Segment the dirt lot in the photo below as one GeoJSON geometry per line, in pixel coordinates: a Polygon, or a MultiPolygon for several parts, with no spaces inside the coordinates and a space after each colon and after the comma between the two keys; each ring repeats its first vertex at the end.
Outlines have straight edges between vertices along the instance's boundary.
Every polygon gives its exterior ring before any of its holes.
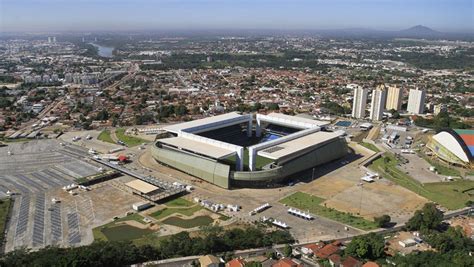
{"type": "Polygon", "coordinates": [[[377,180],[373,183],[365,183],[361,184],[360,178],[365,175],[365,171],[359,167],[360,163],[373,153],[358,145],[350,145],[357,153],[365,156],[331,172],[324,176],[317,179],[309,184],[303,191],[317,196],[326,199],[325,204],[329,207],[342,211],[358,214],[363,217],[370,220],[374,217],[386,214],[390,215],[395,222],[402,222],[410,218],[414,211],[422,207],[427,200],[404,188],[384,179],[377,180]]]}

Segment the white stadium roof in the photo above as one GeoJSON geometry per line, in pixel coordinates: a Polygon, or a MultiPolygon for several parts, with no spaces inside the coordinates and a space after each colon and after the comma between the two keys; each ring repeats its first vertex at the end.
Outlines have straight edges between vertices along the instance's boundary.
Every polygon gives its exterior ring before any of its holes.
{"type": "Polygon", "coordinates": [[[275,160],[279,160],[292,155],[299,152],[304,151],[307,149],[311,149],[315,146],[321,145],[328,141],[332,140],[341,136],[341,132],[324,132],[321,131],[306,135],[302,137],[298,138],[264,149],[265,150],[258,151],[258,155],[275,160]]]}
{"type": "Polygon", "coordinates": [[[188,138],[182,137],[174,137],[172,138],[168,138],[157,140],[161,143],[182,149],[202,155],[205,155],[215,159],[219,159],[227,157],[236,153],[234,149],[228,149],[208,143],[193,140],[188,138]]]}
{"type": "Polygon", "coordinates": [[[469,162],[469,158],[465,151],[463,149],[458,140],[450,133],[445,131],[441,131],[441,132],[433,136],[433,139],[437,141],[437,142],[441,144],[450,151],[457,157],[461,160],[467,163],[469,162]]]}
{"type": "Polygon", "coordinates": [[[224,114],[210,117],[182,123],[180,123],[164,127],[163,129],[167,131],[172,132],[177,134],[181,131],[185,131],[192,128],[204,128],[207,130],[207,125],[213,124],[217,124],[221,127],[228,122],[236,121],[240,121],[240,119],[248,119],[248,115],[242,115],[236,112],[232,112],[224,114]]]}
{"type": "Polygon", "coordinates": [[[284,120],[289,120],[295,122],[309,124],[311,124],[315,126],[322,126],[330,124],[328,123],[330,122],[316,120],[302,117],[300,116],[294,116],[288,115],[281,113],[271,113],[267,115],[267,116],[276,118],[284,120]]]}

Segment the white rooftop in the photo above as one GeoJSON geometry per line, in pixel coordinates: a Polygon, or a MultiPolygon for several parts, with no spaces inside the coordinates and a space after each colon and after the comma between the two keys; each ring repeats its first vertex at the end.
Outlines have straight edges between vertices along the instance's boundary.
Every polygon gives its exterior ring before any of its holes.
{"type": "Polygon", "coordinates": [[[181,131],[186,131],[186,129],[189,129],[197,127],[202,127],[206,125],[220,123],[224,123],[230,121],[248,118],[248,116],[246,115],[242,115],[236,112],[232,112],[224,114],[210,117],[209,117],[182,123],[180,123],[164,127],[163,129],[167,131],[175,133],[179,133],[181,131]]]}
{"type": "Polygon", "coordinates": [[[324,132],[320,131],[298,138],[294,139],[290,141],[273,146],[260,151],[258,151],[258,155],[275,160],[281,159],[306,149],[313,148],[314,146],[321,145],[328,141],[338,137],[342,134],[339,132],[324,132]]]}
{"type": "Polygon", "coordinates": [[[199,154],[208,156],[212,158],[219,159],[227,157],[234,154],[236,150],[229,149],[203,142],[193,140],[188,138],[182,137],[174,137],[172,138],[167,138],[157,140],[161,143],[176,147],[182,149],[193,152],[199,154]]]}
{"type": "Polygon", "coordinates": [[[315,126],[321,126],[328,125],[329,123],[325,121],[314,120],[312,119],[306,118],[299,116],[294,116],[288,115],[281,113],[271,113],[266,116],[271,117],[273,117],[278,119],[287,120],[307,124],[311,124],[315,126]]]}
{"type": "Polygon", "coordinates": [[[142,193],[146,194],[150,193],[159,189],[159,188],[153,185],[138,179],[135,179],[125,184],[128,186],[142,193]]]}

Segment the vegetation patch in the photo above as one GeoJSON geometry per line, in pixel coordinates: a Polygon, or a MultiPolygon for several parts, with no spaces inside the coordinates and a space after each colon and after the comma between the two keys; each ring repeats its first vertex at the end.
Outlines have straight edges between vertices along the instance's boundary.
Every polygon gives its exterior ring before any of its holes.
{"type": "MultiPolygon", "coordinates": [[[[259,170],[263,167],[273,162],[274,162],[274,160],[264,157],[257,155],[255,159],[255,161],[256,169],[259,170]]],[[[249,170],[249,157],[248,148],[244,148],[244,168],[245,170],[249,170]]],[[[224,160],[232,167],[234,167],[236,163],[236,155],[232,155],[225,159],[224,160]]]]}
{"type": "Polygon", "coordinates": [[[106,227],[102,229],[101,230],[102,234],[106,237],[107,240],[112,241],[117,241],[132,240],[137,239],[149,234],[153,233],[155,231],[148,229],[142,229],[125,224],[121,225],[117,225],[110,227],[106,227]]]}
{"type": "Polygon", "coordinates": [[[358,144],[360,144],[360,145],[369,149],[377,153],[381,151],[373,144],[368,143],[364,142],[362,142],[358,144]]]}
{"type": "Polygon", "coordinates": [[[103,130],[99,135],[97,138],[98,140],[106,142],[115,144],[114,140],[112,139],[111,134],[109,130],[103,130]]]}
{"type": "Polygon", "coordinates": [[[206,216],[198,216],[194,218],[190,219],[185,219],[174,216],[161,221],[165,224],[176,226],[182,228],[187,228],[185,229],[191,228],[210,225],[213,221],[212,217],[206,216]]]}
{"type": "Polygon", "coordinates": [[[313,214],[331,219],[354,227],[359,229],[366,230],[370,230],[378,228],[377,224],[375,222],[367,220],[361,217],[355,216],[349,213],[341,212],[332,208],[328,208],[320,205],[326,199],[321,198],[301,192],[297,192],[281,200],[279,202],[304,211],[308,211],[313,214]]]}
{"type": "Polygon", "coordinates": [[[379,173],[385,178],[390,180],[402,186],[415,193],[452,210],[464,207],[466,202],[470,200],[473,201],[474,197],[468,194],[468,192],[462,194],[462,192],[474,186],[474,181],[468,180],[458,180],[450,182],[427,183],[423,184],[415,180],[404,172],[397,168],[398,160],[393,155],[385,154],[384,156],[372,162],[369,168],[379,173]]]}
{"type": "Polygon", "coordinates": [[[160,220],[168,216],[175,214],[181,214],[187,216],[191,216],[196,212],[202,209],[202,207],[198,205],[193,206],[185,208],[165,208],[161,210],[155,212],[149,215],[158,220],[160,220]]]}
{"type": "Polygon", "coordinates": [[[193,255],[219,254],[223,252],[255,248],[268,247],[278,244],[292,243],[296,240],[286,231],[279,230],[270,232],[266,229],[251,227],[243,229],[237,228],[226,230],[222,227],[208,226],[201,229],[198,235],[191,236],[189,232],[184,231],[174,235],[159,237],[152,235],[146,235],[140,239],[144,242],[141,246],[134,242],[124,241],[111,242],[98,241],[86,246],[64,248],[55,246],[48,246],[32,252],[26,248],[21,248],[0,257],[0,266],[58,266],[58,262],[63,266],[127,266],[139,263],[193,255]],[[147,243],[148,237],[158,243],[147,243]]]}
{"type": "MultiPolygon", "coordinates": [[[[135,231],[134,233],[129,235],[125,234],[123,235],[127,236],[127,239],[117,239],[116,235],[121,235],[118,233],[122,230],[127,231],[127,229],[122,227],[120,228],[116,228],[114,227],[123,226],[118,224],[118,223],[126,221],[136,221],[140,223],[145,224],[144,219],[141,215],[136,213],[120,218],[109,223],[95,228],[93,230],[93,235],[95,240],[111,241],[124,240],[132,240],[136,238],[142,237],[143,235],[136,237],[139,231],[135,231]],[[113,228],[113,230],[109,230],[109,228],[113,228]],[[109,239],[110,236],[114,239],[109,239]],[[134,238],[128,238],[132,236],[134,238]]],[[[128,226],[140,230],[144,230],[132,226],[128,226]]],[[[152,230],[144,229],[151,232],[148,233],[154,232],[152,230]]]]}
{"type": "Polygon", "coordinates": [[[115,133],[118,139],[123,142],[129,147],[131,147],[139,145],[143,143],[147,143],[149,141],[136,137],[130,136],[125,134],[125,130],[124,128],[120,128],[116,130],[115,133]]]}
{"type": "Polygon", "coordinates": [[[190,207],[195,205],[195,204],[183,198],[177,198],[166,202],[165,205],[169,207],[190,207]]]}

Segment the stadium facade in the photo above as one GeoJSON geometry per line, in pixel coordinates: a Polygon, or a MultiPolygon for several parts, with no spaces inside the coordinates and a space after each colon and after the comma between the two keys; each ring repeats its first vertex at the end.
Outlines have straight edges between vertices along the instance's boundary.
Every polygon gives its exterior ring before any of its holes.
{"type": "Polygon", "coordinates": [[[474,130],[450,129],[445,129],[430,138],[429,142],[427,143],[427,147],[440,159],[450,164],[470,168],[474,168],[474,130]]]}
{"type": "Polygon", "coordinates": [[[310,119],[276,113],[265,115],[240,114],[235,112],[225,114],[164,127],[168,137],[158,139],[152,149],[152,156],[159,162],[224,188],[239,187],[262,187],[272,184],[279,183],[293,175],[345,156],[348,152],[348,147],[342,132],[329,132],[324,129],[328,123],[310,119]]]}

